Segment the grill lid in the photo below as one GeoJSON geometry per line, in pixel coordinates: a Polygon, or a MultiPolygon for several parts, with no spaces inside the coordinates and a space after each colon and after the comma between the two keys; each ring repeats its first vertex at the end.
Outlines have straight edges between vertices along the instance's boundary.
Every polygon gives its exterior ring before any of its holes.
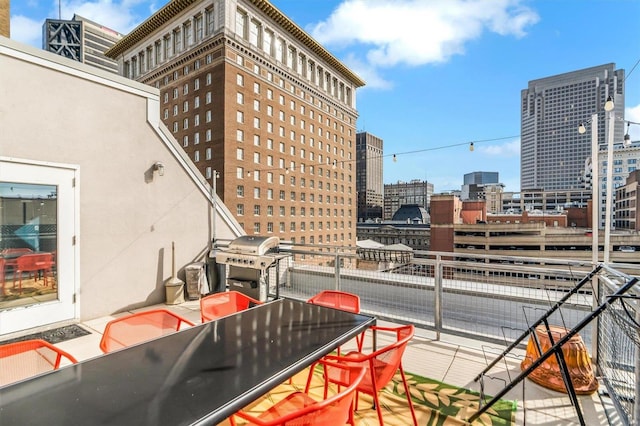
{"type": "Polygon", "coordinates": [[[237,238],[228,244],[228,250],[237,253],[259,255],[264,255],[273,249],[278,247],[279,243],[279,237],[273,236],[268,237],[262,236],[249,236],[245,235],[237,238]]]}

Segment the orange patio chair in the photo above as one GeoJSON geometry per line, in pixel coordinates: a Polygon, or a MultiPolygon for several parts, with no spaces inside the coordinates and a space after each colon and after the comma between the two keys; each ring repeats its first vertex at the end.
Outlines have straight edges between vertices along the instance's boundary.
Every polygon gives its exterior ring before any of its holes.
{"type": "MultiPolygon", "coordinates": [[[[414,325],[408,325],[397,327],[387,327],[373,326],[369,328],[375,333],[380,332],[394,333],[396,341],[387,346],[368,354],[357,351],[350,352],[342,357],[328,355],[324,359],[344,362],[347,358],[350,365],[359,365],[365,367],[367,372],[364,379],[357,388],[355,403],[355,409],[358,410],[358,393],[361,392],[372,396],[379,419],[380,425],[384,425],[378,396],[379,392],[388,384],[399,369],[402,379],[405,393],[413,419],[413,423],[417,426],[417,421],[408,386],[402,364],[402,357],[408,343],[414,335],[414,325]]],[[[339,385],[348,385],[348,378],[335,371],[328,371],[328,381],[339,385]]],[[[309,388],[311,380],[310,375],[305,389],[309,388]]]]}
{"type": "Polygon", "coordinates": [[[33,339],[0,345],[0,386],[6,385],[40,374],[58,369],[64,358],[70,365],[78,362],[73,356],[49,343],[43,340],[37,339],[33,339]]]}
{"type": "Polygon", "coordinates": [[[19,285],[20,293],[22,293],[22,277],[24,272],[31,273],[33,272],[36,280],[37,278],[36,272],[43,271],[44,286],[48,286],[48,274],[52,272],[53,262],[53,253],[31,253],[29,254],[25,254],[15,259],[14,275],[13,279],[14,287],[15,287],[16,278],[19,278],[19,285]]]}
{"type": "Polygon", "coordinates": [[[164,309],[156,309],[132,314],[112,320],[106,326],[100,344],[101,350],[106,353],[160,337],[180,330],[184,326],[194,326],[195,324],[190,321],[164,309]]]}
{"type": "MultiPolygon", "coordinates": [[[[354,294],[340,291],[330,290],[324,290],[312,297],[306,302],[314,304],[346,311],[354,313],[360,313],[360,297],[354,294]]],[[[356,339],[358,350],[362,350],[363,335],[358,335],[356,339]]],[[[340,355],[340,349],[338,346],[337,351],[338,355],[340,355]]]]}
{"type": "Polygon", "coordinates": [[[234,415],[249,422],[246,426],[250,425],[265,426],[331,426],[349,424],[354,426],[353,411],[353,399],[357,388],[365,377],[366,370],[361,367],[333,361],[320,360],[326,376],[337,375],[345,379],[346,387],[330,397],[326,397],[328,384],[325,380],[325,399],[318,401],[305,392],[294,392],[259,415],[255,416],[243,411],[239,411],[230,418],[231,425],[235,426],[234,415]]]}
{"type": "Polygon", "coordinates": [[[201,319],[203,323],[209,321],[236,313],[249,308],[263,303],[240,292],[234,291],[223,292],[211,294],[200,299],[201,319]]]}

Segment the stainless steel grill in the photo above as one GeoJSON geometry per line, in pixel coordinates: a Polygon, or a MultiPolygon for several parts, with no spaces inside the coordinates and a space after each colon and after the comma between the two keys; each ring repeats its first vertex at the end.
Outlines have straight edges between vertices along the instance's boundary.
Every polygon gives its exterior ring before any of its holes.
{"type": "Polygon", "coordinates": [[[231,242],[226,250],[222,250],[217,253],[216,258],[217,263],[242,267],[247,268],[264,270],[273,264],[277,259],[277,248],[279,244],[279,238],[274,236],[269,237],[257,236],[241,236],[231,242]]]}

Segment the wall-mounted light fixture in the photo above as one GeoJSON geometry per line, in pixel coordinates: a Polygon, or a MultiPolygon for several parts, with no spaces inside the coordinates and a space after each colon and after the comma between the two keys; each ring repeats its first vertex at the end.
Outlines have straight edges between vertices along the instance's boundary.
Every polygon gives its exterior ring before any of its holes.
{"type": "Polygon", "coordinates": [[[159,176],[163,176],[164,174],[164,170],[165,168],[163,163],[158,161],[154,163],[152,169],[153,171],[158,173],[159,176]]]}

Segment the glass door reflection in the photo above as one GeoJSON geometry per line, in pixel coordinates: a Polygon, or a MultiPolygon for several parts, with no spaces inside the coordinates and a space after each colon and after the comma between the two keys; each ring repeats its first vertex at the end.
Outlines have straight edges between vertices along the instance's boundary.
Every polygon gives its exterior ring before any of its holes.
{"type": "Polygon", "coordinates": [[[57,217],[58,213],[57,186],[0,181],[0,310],[50,301],[58,298],[57,273],[57,217]]]}

